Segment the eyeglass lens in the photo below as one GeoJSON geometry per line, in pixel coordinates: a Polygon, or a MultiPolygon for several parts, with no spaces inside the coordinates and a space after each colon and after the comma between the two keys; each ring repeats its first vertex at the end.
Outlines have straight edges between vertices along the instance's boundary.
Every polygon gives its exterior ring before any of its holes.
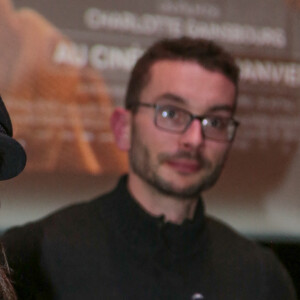
{"type": "Polygon", "coordinates": [[[156,108],[155,122],[156,126],[164,130],[173,132],[182,133],[187,130],[190,125],[194,119],[199,119],[200,123],[201,121],[203,135],[207,138],[223,141],[229,141],[233,138],[235,131],[236,125],[234,121],[230,118],[212,115],[202,116],[195,116],[189,112],[183,109],[173,106],[169,105],[165,105],[161,106],[159,104],[156,108]]]}

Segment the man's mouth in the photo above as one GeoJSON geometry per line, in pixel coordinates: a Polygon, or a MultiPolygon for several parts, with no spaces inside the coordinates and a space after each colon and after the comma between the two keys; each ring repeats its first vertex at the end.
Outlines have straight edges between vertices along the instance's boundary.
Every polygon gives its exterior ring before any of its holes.
{"type": "Polygon", "coordinates": [[[176,171],[180,173],[187,174],[192,174],[197,172],[200,170],[202,166],[200,162],[196,160],[186,159],[176,159],[178,158],[174,159],[166,160],[166,164],[168,165],[176,171]]]}

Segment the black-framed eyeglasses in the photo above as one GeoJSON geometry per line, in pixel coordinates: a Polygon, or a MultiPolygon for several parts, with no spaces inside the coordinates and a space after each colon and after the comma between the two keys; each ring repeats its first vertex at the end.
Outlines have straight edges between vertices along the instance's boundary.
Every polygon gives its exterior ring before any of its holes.
{"type": "Polygon", "coordinates": [[[219,141],[227,142],[232,141],[235,135],[239,122],[230,117],[227,117],[209,114],[205,115],[195,115],[184,109],[177,107],[173,105],[165,105],[146,103],[141,102],[136,104],[136,106],[142,106],[156,109],[155,110],[154,123],[159,129],[175,133],[184,133],[195,119],[199,120],[201,123],[202,133],[205,138],[214,140],[219,141]]]}

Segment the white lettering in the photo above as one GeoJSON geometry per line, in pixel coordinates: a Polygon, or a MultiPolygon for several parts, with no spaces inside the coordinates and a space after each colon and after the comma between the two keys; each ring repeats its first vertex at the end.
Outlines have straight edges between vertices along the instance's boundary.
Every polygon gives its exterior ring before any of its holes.
{"type": "MultiPolygon", "coordinates": [[[[186,35],[211,39],[233,44],[244,45],[248,45],[262,47],[271,47],[281,49],[285,48],[287,43],[286,32],[281,28],[261,27],[246,25],[235,23],[210,23],[199,21],[197,19],[155,14],[137,14],[127,11],[107,11],[96,8],[88,8],[84,14],[84,22],[88,29],[93,30],[110,30],[135,34],[151,35],[176,36],[186,35]]],[[[177,3],[179,8],[183,4],[177,3]]]]}
{"type": "Polygon", "coordinates": [[[118,30],[124,32],[149,35],[158,34],[179,35],[181,31],[180,18],[174,17],[165,16],[148,14],[137,15],[131,12],[127,11],[106,11],[95,8],[90,8],[85,11],[84,16],[84,21],[86,25],[89,29],[96,30],[105,29],[114,30],[118,30]]]}
{"type": "Polygon", "coordinates": [[[266,27],[258,28],[247,25],[238,24],[230,23],[212,23],[200,22],[194,19],[190,18],[185,23],[184,30],[185,28],[185,34],[195,37],[199,37],[221,41],[234,44],[246,45],[265,46],[273,47],[282,49],[282,48],[286,47],[286,37],[285,33],[282,28],[274,28],[266,27]]]}
{"type": "Polygon", "coordinates": [[[55,63],[62,64],[67,64],[75,66],[81,67],[87,64],[88,56],[88,48],[85,44],[80,45],[73,43],[68,43],[64,41],[57,44],[53,54],[53,60],[55,63]]]}
{"type": "Polygon", "coordinates": [[[159,8],[163,13],[174,14],[182,14],[192,16],[196,16],[198,17],[203,16],[212,18],[216,18],[220,17],[221,13],[221,11],[219,7],[210,3],[193,3],[182,1],[163,0],[158,3],[159,7],[159,8]]]}
{"type": "Polygon", "coordinates": [[[143,50],[139,48],[131,47],[127,48],[123,48],[101,45],[99,44],[92,47],[90,53],[90,61],[91,65],[97,69],[103,70],[108,69],[121,69],[127,71],[131,69],[136,61],[140,56],[143,52],[143,50]]]}
{"type": "Polygon", "coordinates": [[[300,64],[294,63],[284,62],[262,61],[258,60],[242,59],[238,59],[237,61],[241,69],[241,79],[245,81],[249,81],[255,83],[280,84],[282,84],[293,88],[300,87],[300,64]]]}

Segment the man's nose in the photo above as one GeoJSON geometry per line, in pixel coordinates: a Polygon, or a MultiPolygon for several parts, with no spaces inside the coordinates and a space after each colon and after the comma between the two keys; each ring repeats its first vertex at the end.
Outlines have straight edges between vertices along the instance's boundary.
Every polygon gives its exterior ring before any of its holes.
{"type": "Polygon", "coordinates": [[[198,147],[204,142],[204,138],[201,121],[197,119],[194,119],[189,126],[185,132],[181,134],[180,139],[180,145],[185,148],[194,148],[198,147]]]}

